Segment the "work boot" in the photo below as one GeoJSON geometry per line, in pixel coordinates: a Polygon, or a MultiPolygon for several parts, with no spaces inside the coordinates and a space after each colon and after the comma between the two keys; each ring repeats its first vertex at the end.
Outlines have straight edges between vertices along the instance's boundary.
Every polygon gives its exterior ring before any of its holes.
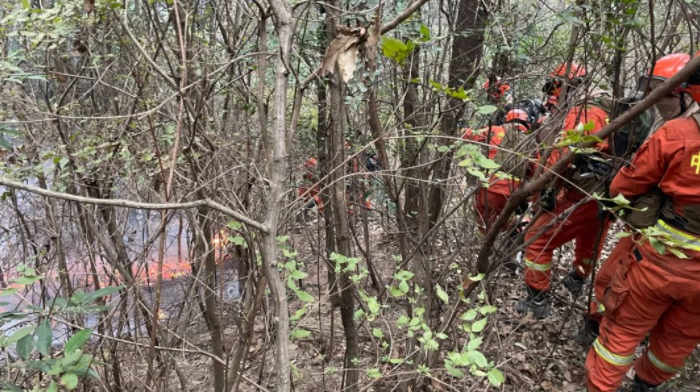
{"type": "Polygon", "coordinates": [[[599,334],[599,322],[590,318],[586,317],[584,321],[584,325],[574,334],[573,339],[574,341],[587,347],[591,346],[596,339],[598,338],[599,334]]]}
{"type": "Polygon", "coordinates": [[[548,291],[539,291],[533,288],[527,287],[527,291],[528,295],[525,299],[521,299],[516,305],[516,311],[521,314],[525,314],[531,312],[536,319],[543,319],[549,316],[549,310],[548,291]]]}
{"type": "Polygon", "coordinates": [[[585,278],[580,276],[577,271],[572,271],[563,279],[563,284],[570,293],[574,296],[579,294],[585,282],[585,278]]]}
{"type": "Polygon", "coordinates": [[[662,392],[666,391],[667,382],[656,386],[647,383],[643,381],[636,375],[635,375],[633,387],[633,392],[662,392]]]}

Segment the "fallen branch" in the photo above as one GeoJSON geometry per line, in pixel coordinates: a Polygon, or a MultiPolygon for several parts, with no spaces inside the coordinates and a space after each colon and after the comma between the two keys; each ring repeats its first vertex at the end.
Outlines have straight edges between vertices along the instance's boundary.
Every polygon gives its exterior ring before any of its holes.
{"type": "Polygon", "coordinates": [[[264,233],[269,233],[269,228],[267,226],[210,199],[206,199],[179,203],[147,203],[121,199],[103,199],[86,197],[65,193],[53,191],[29,185],[0,176],[0,184],[12,188],[29,192],[47,197],[78,202],[86,204],[111,206],[147,210],[159,210],[186,209],[207,206],[225,215],[232,217],[239,221],[264,233]]]}

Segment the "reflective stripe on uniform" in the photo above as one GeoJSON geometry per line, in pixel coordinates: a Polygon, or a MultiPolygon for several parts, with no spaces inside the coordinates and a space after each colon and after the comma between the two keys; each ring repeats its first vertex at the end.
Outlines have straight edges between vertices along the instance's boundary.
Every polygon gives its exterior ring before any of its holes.
{"type": "Polygon", "coordinates": [[[603,345],[600,341],[600,337],[594,341],[593,346],[597,354],[603,359],[607,362],[613,365],[618,366],[626,366],[631,365],[634,359],[634,354],[628,355],[620,355],[613,353],[603,346],[603,345]]]}
{"type": "Polygon", "coordinates": [[[528,268],[543,272],[549,271],[551,268],[551,263],[541,264],[536,263],[527,259],[525,259],[525,266],[528,268]]]}
{"type": "Polygon", "coordinates": [[[676,241],[680,242],[682,247],[685,248],[696,251],[700,251],[700,239],[694,236],[674,228],[663,221],[659,219],[657,222],[656,227],[666,234],[670,236],[670,238],[676,241]]]}
{"type": "Polygon", "coordinates": [[[594,298],[593,302],[596,308],[594,313],[599,314],[604,314],[605,312],[605,306],[599,301],[595,299],[594,298]]]}
{"type": "Polygon", "coordinates": [[[674,367],[668,365],[662,361],[650,350],[649,349],[647,355],[651,363],[656,367],[663,371],[670,373],[676,373],[682,370],[682,368],[678,368],[674,367]]]}

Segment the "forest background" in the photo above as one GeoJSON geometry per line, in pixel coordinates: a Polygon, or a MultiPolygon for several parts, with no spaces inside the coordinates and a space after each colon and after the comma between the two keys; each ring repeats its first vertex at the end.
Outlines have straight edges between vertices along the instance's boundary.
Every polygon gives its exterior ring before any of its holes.
{"type": "MultiPolygon", "coordinates": [[[[476,187],[496,169],[482,145],[460,141],[462,127],[485,127],[498,107],[488,102],[481,84],[498,76],[509,83],[514,99],[544,98],[541,88],[554,66],[576,62],[587,67],[586,86],[605,89],[617,100],[635,91],[638,79],[665,53],[697,51],[699,3],[686,0],[576,0],[417,0],[413,1],[159,0],[6,0],[0,2],[0,144],[3,148],[0,214],[0,281],[2,292],[0,376],[3,391],[269,391],[369,391],[581,390],[586,349],[569,338],[580,327],[588,296],[572,298],[555,284],[555,316],[542,322],[516,316],[512,303],[523,294],[522,277],[500,267],[522,248],[493,228],[481,235],[471,207],[476,187]],[[305,160],[317,158],[314,179],[324,208],[304,212],[305,160]],[[378,161],[379,172],[365,169],[368,158],[378,161]]],[[[555,175],[544,169],[514,197],[512,208],[544,187],[555,175]]],[[[694,355],[673,390],[697,390],[700,356],[694,355]]],[[[555,271],[567,270],[573,244],[558,251],[555,271]]],[[[617,239],[611,233],[602,260],[617,239]]],[[[553,115],[551,130],[563,119],[553,115]]],[[[496,225],[518,224],[503,218],[496,225]]],[[[579,131],[570,142],[584,141],[579,131]]],[[[564,111],[574,100],[561,100],[564,111]]]]}

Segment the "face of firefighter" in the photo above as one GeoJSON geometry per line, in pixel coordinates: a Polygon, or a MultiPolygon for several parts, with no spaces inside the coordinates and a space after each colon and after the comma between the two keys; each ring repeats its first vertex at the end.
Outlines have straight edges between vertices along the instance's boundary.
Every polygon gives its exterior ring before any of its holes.
{"type": "Polygon", "coordinates": [[[668,95],[659,100],[655,105],[655,107],[661,117],[665,120],[669,120],[674,118],[681,114],[682,105],[681,104],[681,96],[675,95],[668,95]]]}

